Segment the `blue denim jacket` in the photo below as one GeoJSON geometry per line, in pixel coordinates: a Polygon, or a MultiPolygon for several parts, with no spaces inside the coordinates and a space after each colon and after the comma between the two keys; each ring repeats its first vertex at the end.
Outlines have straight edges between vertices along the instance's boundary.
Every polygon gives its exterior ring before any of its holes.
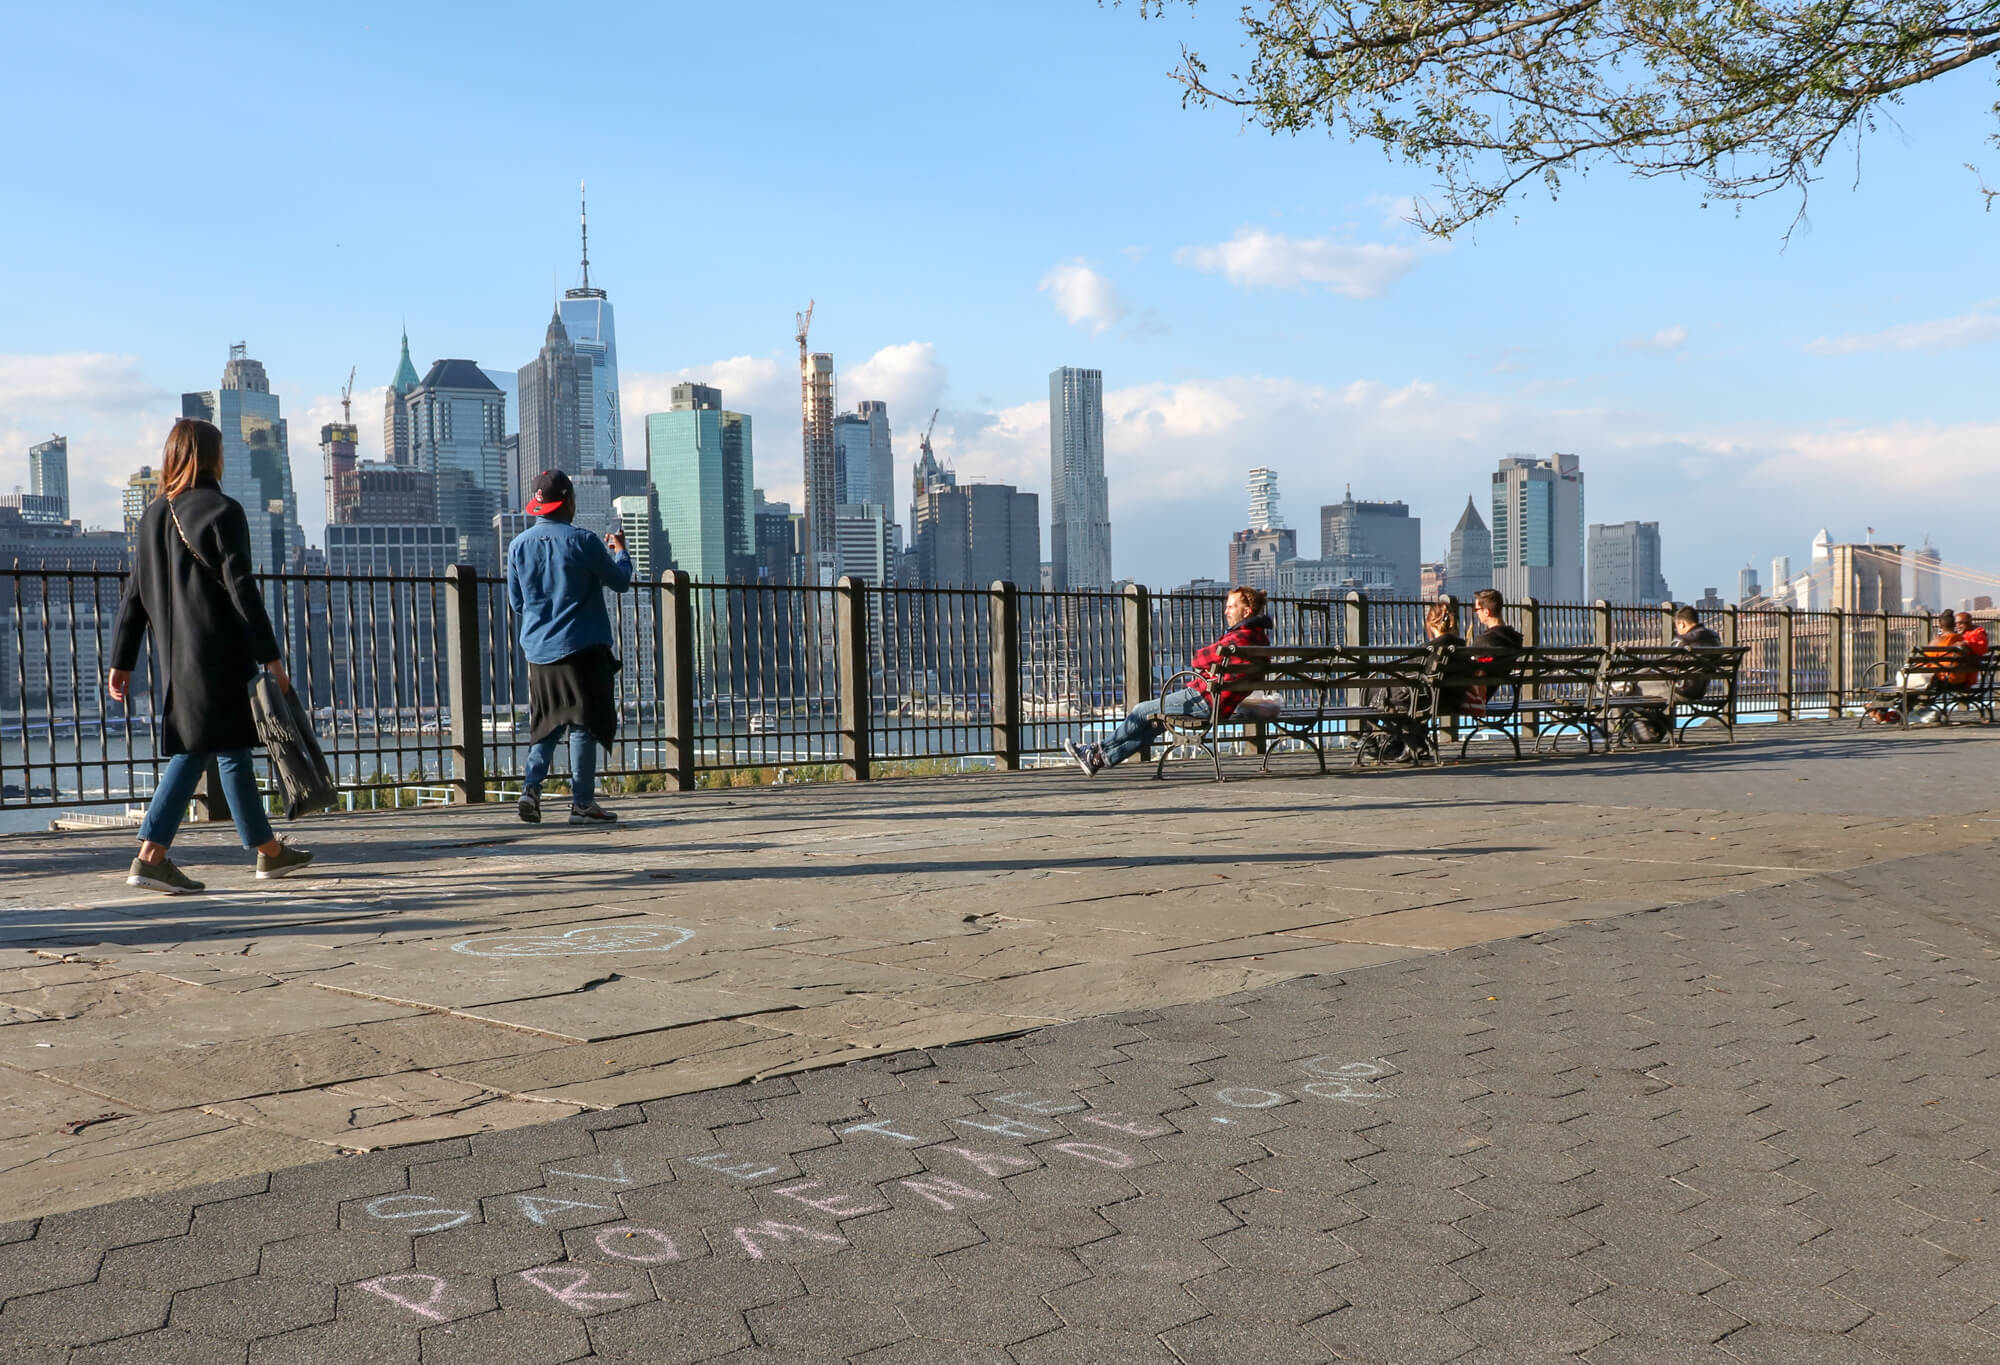
{"type": "Polygon", "coordinates": [[[569,524],[542,517],[514,539],[508,551],[508,598],[515,618],[524,655],[531,664],[551,664],[591,646],[611,647],[613,638],[602,589],[625,592],[631,584],[634,565],[623,550],[614,557],[596,534],[569,524]]]}

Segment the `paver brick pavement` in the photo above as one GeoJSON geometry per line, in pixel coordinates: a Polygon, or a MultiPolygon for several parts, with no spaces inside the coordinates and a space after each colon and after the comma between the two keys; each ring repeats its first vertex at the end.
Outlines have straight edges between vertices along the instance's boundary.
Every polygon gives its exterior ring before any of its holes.
{"type": "MultiPolygon", "coordinates": [[[[0,1358],[11,1362],[769,1360],[982,1361],[1762,1362],[2000,1361],[2000,1161],[1986,1083],[2000,1068],[2000,943],[1982,906],[1936,907],[1933,868],[1919,857],[1653,912],[984,1043],[900,1055],[75,1211],[0,1227],[0,1358]]],[[[1953,875],[1980,886],[2000,876],[2000,843],[1954,854],[1953,875]]]]}
{"type": "Polygon", "coordinates": [[[329,896],[239,898],[220,911],[126,906],[23,912],[9,942],[64,938],[92,961],[19,947],[4,984],[25,1064],[0,1067],[0,1112],[29,1116],[0,1149],[31,1213],[133,1168],[144,1196],[0,1224],[0,1362],[50,1362],[827,1361],[1211,1361],[1964,1362],[2000,1361],[2000,927],[1985,891],[2000,880],[2000,823],[1967,803],[1992,749],[1970,732],[1889,746],[1836,766],[1833,742],[1800,741],[1775,765],[1753,746],[1646,765],[1645,809],[1579,794],[1627,762],[1401,774],[1386,782],[1241,786],[1192,799],[1156,785],[1000,782],[1018,808],[964,802],[969,785],[901,789],[874,827],[838,792],[773,799],[804,851],[783,874],[752,849],[770,814],[710,806],[672,867],[617,885],[580,856],[466,844],[476,875],[551,877],[507,924],[481,922],[465,890],[406,861],[329,896]],[[480,954],[565,948],[617,897],[644,924],[692,891],[720,911],[698,921],[710,954],[545,962],[480,954]],[[214,1101],[52,1141],[56,1083],[214,1101]],[[1186,833],[1194,854],[1101,860],[1063,851],[1086,818],[1186,833]],[[758,1012],[625,1037],[613,994],[758,1012]],[[380,1146],[367,1133],[455,1135],[312,1164],[264,1131],[228,1123],[298,1125],[323,1145],[380,1146]],[[292,1058],[255,1040],[266,1006],[324,995],[292,1058]],[[415,1018],[351,1003],[393,966],[431,993],[415,1018]],[[254,1063],[284,1089],[244,1110],[203,1067],[254,1063]],[[227,999],[199,1053],[150,1027],[185,1028],[202,990],[227,999]],[[1189,877],[1227,882],[1246,923],[1218,929],[1189,877]],[[508,971],[544,1001],[516,1021],[494,984],[508,971]],[[978,1042],[900,1051],[915,1019],[978,1042]],[[774,893],[836,909],[820,919],[760,910],[774,893]],[[714,992],[701,975],[733,960],[753,974],[714,992]],[[422,1035],[425,1058],[378,1043],[422,1035]],[[313,992],[333,959],[355,970],[313,992]],[[973,982],[980,1004],[938,1003],[973,982]]]}

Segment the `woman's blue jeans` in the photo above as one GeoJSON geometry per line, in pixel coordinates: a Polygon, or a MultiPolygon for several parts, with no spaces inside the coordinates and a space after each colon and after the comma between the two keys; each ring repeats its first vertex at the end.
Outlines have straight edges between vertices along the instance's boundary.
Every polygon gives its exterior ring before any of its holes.
{"type": "Polygon", "coordinates": [[[160,779],[139,832],[140,839],[164,847],[172,844],[209,761],[213,759],[219,768],[222,788],[242,843],[247,848],[256,849],[270,842],[274,836],[259,789],[252,751],[248,749],[210,753],[182,753],[171,758],[160,779]]]}
{"type": "Polygon", "coordinates": [[[525,764],[524,782],[527,787],[539,789],[550,771],[557,746],[567,728],[571,764],[572,806],[580,810],[593,804],[597,754],[597,745],[593,735],[581,726],[559,727],[531,745],[525,764]]]}
{"type": "Polygon", "coordinates": [[[1115,766],[1137,753],[1149,753],[1153,741],[1158,738],[1161,729],[1153,718],[1161,711],[1173,716],[1204,717],[1209,713],[1208,703],[1200,693],[1192,689],[1177,689],[1164,697],[1139,703],[1102,745],[1101,752],[1107,766],[1115,766]]]}

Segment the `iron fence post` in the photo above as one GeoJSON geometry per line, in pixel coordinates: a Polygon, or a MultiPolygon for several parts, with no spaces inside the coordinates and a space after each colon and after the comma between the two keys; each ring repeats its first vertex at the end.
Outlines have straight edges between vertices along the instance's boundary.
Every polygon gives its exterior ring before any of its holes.
{"type": "Polygon", "coordinates": [[[232,817],[226,793],[220,777],[218,762],[211,757],[196,788],[195,803],[200,813],[200,820],[209,823],[230,821],[232,817]]]}
{"type": "MultiPolygon", "coordinates": [[[[668,720],[672,714],[668,707],[671,695],[669,675],[674,661],[668,643],[668,626],[673,600],[672,578],[673,570],[662,570],[658,576],[658,590],[653,599],[653,632],[649,661],[652,672],[650,698],[641,689],[640,695],[652,705],[657,724],[668,720]]],[[[635,601],[635,634],[638,605],[635,601]]]]}
{"type": "Polygon", "coordinates": [[[1794,699],[1797,683],[1795,675],[1796,660],[1794,610],[1788,603],[1779,613],[1778,668],[1781,685],[1779,715],[1781,720],[1789,722],[1795,719],[1794,699]]]}
{"type": "Polygon", "coordinates": [[[666,732],[663,743],[668,761],[668,775],[676,791],[687,791],[695,789],[698,746],[695,719],[695,704],[697,643],[695,639],[692,580],[684,571],[668,570],[661,574],[662,590],[659,625],[661,660],[660,674],[666,732]]]}
{"type": "Polygon", "coordinates": [[[1152,696],[1152,669],[1150,596],[1147,587],[1129,583],[1122,591],[1122,636],[1125,704],[1127,712],[1152,696]]]}
{"type": "Polygon", "coordinates": [[[1350,591],[1346,600],[1345,644],[1352,647],[1363,647],[1369,645],[1369,601],[1362,593],[1350,591]]]}
{"type": "MultiPolygon", "coordinates": [[[[1723,643],[1726,647],[1733,648],[1738,647],[1740,636],[1739,608],[1734,604],[1727,604],[1723,609],[1723,643]]],[[[1730,693],[1728,723],[1732,732],[1739,715],[1738,690],[1733,688],[1730,693]]],[[[1741,672],[1740,668],[1738,673],[1739,687],[1741,672]]]]}
{"type": "Polygon", "coordinates": [[[841,575],[835,586],[835,628],[838,665],[838,722],[841,763],[849,780],[865,781],[870,779],[870,719],[868,631],[866,585],[851,575],[841,575]]]}
{"type": "MultiPolygon", "coordinates": [[[[1522,600],[1521,610],[1523,645],[1529,649],[1539,648],[1541,641],[1540,618],[1540,602],[1530,595],[1522,600]]],[[[1529,684],[1525,690],[1527,699],[1536,700],[1540,698],[1540,686],[1538,682],[1529,684]]],[[[1526,726],[1530,734],[1539,735],[1539,728],[1531,719],[1526,726]]],[[[1517,679],[1516,694],[1518,700],[1521,692],[1517,679]]]]}
{"type": "Polygon", "coordinates": [[[1848,666],[1846,638],[1847,634],[1845,612],[1836,606],[1829,612],[1829,638],[1827,652],[1828,720],[1838,720],[1844,716],[1848,666]]]}
{"type": "Polygon", "coordinates": [[[989,628],[991,652],[991,745],[997,767],[1014,772],[1020,769],[1022,709],[1020,667],[1021,652],[1019,595],[1015,583],[995,580],[989,590],[989,628]]]}
{"type": "Polygon", "coordinates": [[[1884,664],[1884,674],[1883,685],[1887,686],[1894,681],[1894,668],[1891,661],[1889,648],[1890,630],[1889,615],[1885,608],[1876,613],[1875,632],[1876,658],[1871,662],[1884,664]]]}
{"type": "Polygon", "coordinates": [[[470,564],[455,564],[446,569],[446,620],[447,678],[451,710],[450,740],[455,774],[454,793],[459,803],[483,803],[486,799],[481,653],[477,569],[470,564]]]}

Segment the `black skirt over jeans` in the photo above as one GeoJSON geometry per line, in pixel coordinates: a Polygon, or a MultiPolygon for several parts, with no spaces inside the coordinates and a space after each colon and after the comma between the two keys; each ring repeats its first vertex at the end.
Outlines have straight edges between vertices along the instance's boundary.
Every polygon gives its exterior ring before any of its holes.
{"type": "Polygon", "coordinates": [[[565,726],[575,726],[589,733],[605,749],[614,744],[619,722],[615,676],[622,665],[607,646],[591,646],[547,665],[529,663],[530,740],[539,741],[565,726]]]}

